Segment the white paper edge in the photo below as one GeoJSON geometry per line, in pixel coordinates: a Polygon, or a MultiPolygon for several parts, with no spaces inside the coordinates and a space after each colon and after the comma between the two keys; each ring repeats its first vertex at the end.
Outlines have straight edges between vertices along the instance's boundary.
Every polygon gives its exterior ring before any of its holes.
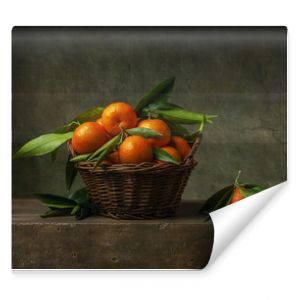
{"type": "Polygon", "coordinates": [[[286,182],[277,185],[252,196],[218,210],[211,213],[210,214],[214,227],[214,241],[212,253],[208,265],[209,265],[215,261],[216,259],[225,249],[231,242],[245,227],[254,217],[278,192],[284,186],[286,182]]]}

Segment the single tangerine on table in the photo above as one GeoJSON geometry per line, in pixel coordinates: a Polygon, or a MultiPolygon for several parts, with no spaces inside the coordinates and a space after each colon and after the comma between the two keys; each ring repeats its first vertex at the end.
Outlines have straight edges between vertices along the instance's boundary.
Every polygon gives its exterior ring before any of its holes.
{"type": "Polygon", "coordinates": [[[175,147],[178,151],[183,159],[190,153],[191,149],[191,148],[187,141],[181,137],[177,136],[173,136],[171,139],[171,145],[175,147]]]}
{"type": "Polygon", "coordinates": [[[179,152],[175,148],[170,146],[168,146],[160,148],[165,151],[175,159],[176,161],[181,162],[181,156],[179,152]]]}
{"type": "Polygon", "coordinates": [[[138,120],[135,112],[131,105],[123,102],[114,102],[107,106],[103,111],[101,119],[106,131],[111,135],[114,136],[121,132],[121,128],[127,129],[134,128],[137,124],[138,120]]]}
{"type": "Polygon", "coordinates": [[[241,193],[240,188],[236,187],[233,192],[230,202],[230,204],[237,202],[245,198],[241,193]]]}
{"type": "Polygon", "coordinates": [[[106,143],[108,139],[105,131],[98,123],[94,122],[85,122],[77,127],[74,132],[72,138],[72,147],[74,151],[78,154],[84,154],[89,153],[94,151],[106,143]]]}
{"type": "Polygon", "coordinates": [[[168,145],[170,141],[171,135],[170,130],[167,124],[163,121],[159,119],[149,119],[145,120],[141,120],[137,127],[151,129],[161,134],[161,136],[156,137],[147,139],[151,145],[161,147],[168,145]]]}
{"type": "Polygon", "coordinates": [[[152,147],[145,138],[144,138],[140,136],[128,136],[122,143],[119,148],[119,154],[120,162],[124,164],[134,163],[151,162],[153,158],[153,154],[152,147]]]}

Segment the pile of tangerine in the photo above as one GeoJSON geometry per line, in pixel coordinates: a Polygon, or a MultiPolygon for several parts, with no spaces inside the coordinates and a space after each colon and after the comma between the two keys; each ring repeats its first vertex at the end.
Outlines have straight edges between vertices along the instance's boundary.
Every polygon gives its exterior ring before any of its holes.
{"type": "Polygon", "coordinates": [[[111,164],[124,164],[150,162],[154,161],[153,151],[153,147],[159,147],[169,154],[180,163],[189,153],[191,149],[187,141],[181,137],[177,136],[171,136],[171,132],[167,124],[163,120],[157,119],[145,119],[139,121],[135,112],[130,104],[122,102],[113,102],[104,109],[101,117],[95,122],[86,122],[77,127],[73,134],[72,141],[72,147],[76,154],[85,154],[93,152],[99,148],[115,136],[119,134],[122,128],[128,129],[137,127],[151,129],[161,134],[160,136],[147,139],[141,136],[133,135],[128,137],[120,144],[119,148],[112,151],[102,163],[111,164]]]}

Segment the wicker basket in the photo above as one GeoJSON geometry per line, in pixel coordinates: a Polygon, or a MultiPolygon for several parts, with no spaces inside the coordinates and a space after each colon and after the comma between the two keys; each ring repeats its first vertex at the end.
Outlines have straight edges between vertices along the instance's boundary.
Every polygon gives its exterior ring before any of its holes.
{"type": "MultiPolygon", "coordinates": [[[[94,171],[95,162],[77,162],[75,166],[78,170],[87,187],[88,192],[97,214],[118,219],[151,219],[168,217],[174,214],[180,203],[183,192],[192,170],[197,164],[193,158],[195,152],[201,142],[202,136],[199,136],[193,145],[190,153],[180,165],[165,163],[115,164],[111,165],[99,165],[94,171]]],[[[69,150],[73,156],[74,153],[69,143],[69,150]]]]}

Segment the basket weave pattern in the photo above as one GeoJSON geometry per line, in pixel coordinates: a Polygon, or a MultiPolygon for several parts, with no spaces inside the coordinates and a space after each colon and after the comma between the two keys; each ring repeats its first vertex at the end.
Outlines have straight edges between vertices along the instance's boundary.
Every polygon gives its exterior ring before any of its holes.
{"type": "MultiPolygon", "coordinates": [[[[198,137],[195,142],[190,153],[180,165],[175,165],[167,163],[116,164],[112,165],[99,165],[94,171],[95,162],[79,162],[75,165],[79,172],[87,188],[91,200],[96,210],[97,214],[119,219],[149,219],[169,217],[174,214],[180,203],[183,192],[192,170],[196,164],[193,158],[195,152],[201,141],[201,137],[198,137]]],[[[74,156],[74,153],[69,145],[69,150],[74,156]]]]}

